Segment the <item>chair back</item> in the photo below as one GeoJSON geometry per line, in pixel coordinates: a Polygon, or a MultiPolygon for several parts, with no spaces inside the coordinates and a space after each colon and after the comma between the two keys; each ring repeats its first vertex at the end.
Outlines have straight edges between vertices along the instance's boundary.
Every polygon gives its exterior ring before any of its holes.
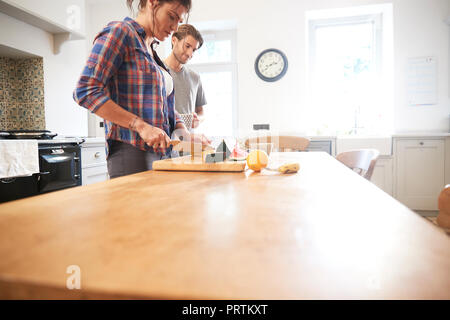
{"type": "Polygon", "coordinates": [[[444,228],[446,232],[450,234],[450,185],[447,185],[441,192],[439,196],[438,201],[439,213],[437,219],[437,223],[440,227],[444,228]]]}
{"type": "Polygon", "coordinates": [[[250,148],[251,144],[266,143],[272,143],[273,145],[274,151],[284,152],[297,151],[305,151],[309,145],[310,139],[304,137],[296,136],[272,136],[264,136],[254,137],[246,139],[245,144],[246,148],[250,148]]]}
{"type": "Polygon", "coordinates": [[[336,156],[336,159],[368,180],[370,180],[372,176],[379,154],[379,151],[375,149],[360,149],[358,150],[353,150],[341,153],[336,156]]]}

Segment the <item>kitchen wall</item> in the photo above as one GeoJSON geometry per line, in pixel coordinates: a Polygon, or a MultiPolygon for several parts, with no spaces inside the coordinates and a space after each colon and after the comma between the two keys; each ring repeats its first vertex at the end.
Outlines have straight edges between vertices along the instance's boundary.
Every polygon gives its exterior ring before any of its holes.
{"type": "MultiPolygon", "coordinates": [[[[442,21],[450,15],[450,0],[306,0],[302,1],[288,0],[227,0],[194,0],[190,23],[194,24],[202,22],[232,20],[237,22],[238,100],[240,134],[245,134],[250,130],[253,123],[271,123],[272,129],[286,131],[302,131],[308,116],[308,106],[306,102],[307,70],[306,26],[305,13],[309,10],[315,10],[387,3],[393,3],[394,37],[394,127],[395,132],[416,131],[449,131],[450,102],[449,93],[449,26],[442,21]],[[437,56],[438,64],[438,104],[429,106],[409,106],[407,102],[406,85],[407,81],[406,74],[408,58],[427,56],[437,56]],[[257,55],[263,50],[271,47],[280,49],[286,53],[289,60],[289,70],[284,78],[274,83],[267,83],[258,79],[254,71],[254,62],[257,55]]],[[[91,15],[87,22],[87,38],[90,43],[96,34],[109,20],[120,20],[129,14],[124,0],[111,0],[107,2],[100,0],[90,7],[91,15]]]]}
{"type": "Polygon", "coordinates": [[[449,86],[449,27],[443,22],[449,11],[449,0],[443,0],[312,0],[299,1],[285,0],[267,0],[263,2],[256,0],[239,1],[235,0],[224,1],[194,0],[194,8],[192,14],[192,21],[237,19],[239,78],[239,112],[241,129],[247,129],[252,123],[271,121],[276,129],[295,130],[302,127],[302,119],[307,118],[308,108],[305,102],[306,78],[306,40],[305,11],[313,10],[393,2],[394,38],[394,125],[395,131],[445,131],[449,129],[448,118],[450,111],[449,86]],[[406,64],[408,58],[435,55],[438,60],[438,104],[433,106],[410,107],[406,102],[406,64]],[[259,81],[253,70],[253,62],[259,52],[268,47],[281,48],[289,58],[289,72],[283,79],[275,83],[266,83],[259,81]]]}
{"type": "Polygon", "coordinates": [[[395,127],[397,131],[405,131],[416,130],[427,131],[438,130],[449,132],[450,97],[449,88],[449,38],[450,28],[444,21],[449,14],[450,0],[396,0],[394,4],[394,11],[395,67],[395,127]],[[407,59],[411,57],[422,57],[425,56],[437,56],[438,74],[438,105],[409,107],[406,98],[406,79],[407,59]]]}
{"type": "MultiPolygon", "coordinates": [[[[72,94],[86,59],[86,40],[67,41],[61,44],[59,52],[55,54],[53,37],[50,33],[0,13],[0,44],[12,48],[37,56],[42,57],[44,74],[44,96],[46,129],[57,133],[61,136],[84,136],[88,136],[87,112],[73,101],[72,94]]],[[[80,27],[79,32],[83,32],[85,23],[85,0],[51,0],[35,1],[13,0],[24,5],[31,5],[30,11],[35,10],[37,14],[62,25],[69,15],[64,9],[76,4],[80,9],[80,27]]]]}
{"type": "Polygon", "coordinates": [[[25,59],[18,59],[4,58],[0,57],[0,130],[45,130],[44,87],[43,62],[43,58],[25,59]]]}
{"type": "MultiPolygon", "coordinates": [[[[116,0],[86,0],[86,55],[89,55],[95,37],[110,21],[121,21],[127,16],[131,16],[126,5],[126,1],[116,0]]],[[[99,125],[102,119],[92,113],[89,113],[89,135],[100,137],[104,136],[104,128],[99,125]]]]}

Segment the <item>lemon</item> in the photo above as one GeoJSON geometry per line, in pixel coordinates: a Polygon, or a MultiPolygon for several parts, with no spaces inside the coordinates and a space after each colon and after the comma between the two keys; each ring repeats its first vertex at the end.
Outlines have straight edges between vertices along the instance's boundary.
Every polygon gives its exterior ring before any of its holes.
{"type": "Polygon", "coordinates": [[[266,152],[262,150],[254,150],[249,153],[249,154],[247,158],[247,164],[250,169],[254,171],[260,171],[267,166],[269,158],[266,152]]]}

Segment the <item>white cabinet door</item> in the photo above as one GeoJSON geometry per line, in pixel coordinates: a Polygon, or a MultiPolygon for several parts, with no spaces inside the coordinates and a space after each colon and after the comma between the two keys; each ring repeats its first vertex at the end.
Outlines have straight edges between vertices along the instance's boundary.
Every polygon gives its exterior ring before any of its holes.
{"type": "Polygon", "coordinates": [[[332,142],[331,140],[327,141],[315,141],[311,140],[310,143],[307,148],[306,151],[313,152],[317,151],[326,152],[331,155],[332,155],[332,142]]]}
{"type": "Polygon", "coordinates": [[[440,192],[444,186],[445,160],[445,144],[444,139],[398,139],[396,142],[396,172],[395,195],[397,199],[411,209],[422,210],[438,210],[437,200],[440,192]]]}
{"type": "Polygon", "coordinates": [[[105,148],[102,144],[102,146],[94,147],[82,147],[82,166],[83,168],[103,165],[106,165],[106,153],[105,148]]]}
{"type": "Polygon", "coordinates": [[[82,183],[83,185],[87,185],[108,180],[109,178],[106,166],[98,166],[96,167],[84,168],[82,171],[82,183]]]}
{"type": "Polygon", "coordinates": [[[82,184],[85,185],[108,180],[109,178],[107,168],[106,156],[104,143],[93,143],[85,142],[82,146],[81,150],[82,150],[81,158],[82,164],[82,184]]]}
{"type": "Polygon", "coordinates": [[[388,194],[393,196],[393,161],[392,157],[379,157],[376,164],[374,171],[371,178],[371,182],[373,183],[388,194]]]}

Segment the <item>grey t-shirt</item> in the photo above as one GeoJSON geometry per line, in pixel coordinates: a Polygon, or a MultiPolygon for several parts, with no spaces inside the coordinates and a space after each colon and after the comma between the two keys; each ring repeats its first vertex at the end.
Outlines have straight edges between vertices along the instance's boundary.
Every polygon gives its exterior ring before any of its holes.
{"type": "Polygon", "coordinates": [[[173,79],[175,94],[175,109],[181,114],[187,114],[191,113],[195,111],[195,107],[202,106],[206,105],[207,103],[199,74],[190,69],[185,66],[183,66],[180,72],[176,72],[169,68],[171,75],[173,79]]]}

